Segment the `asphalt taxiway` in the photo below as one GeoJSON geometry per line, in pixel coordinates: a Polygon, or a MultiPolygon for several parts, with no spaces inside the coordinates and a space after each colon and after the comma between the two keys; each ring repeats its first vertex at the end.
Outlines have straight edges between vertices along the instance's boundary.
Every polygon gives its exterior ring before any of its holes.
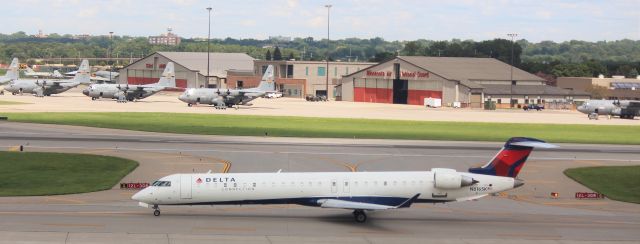
{"type": "MultiPolygon", "coordinates": [[[[598,165],[640,165],[640,147],[630,146],[561,144],[559,149],[534,151],[519,177],[525,180],[525,186],[498,196],[491,196],[476,201],[445,204],[417,204],[408,209],[370,213],[368,223],[355,224],[349,211],[322,209],[291,205],[201,206],[162,207],[163,215],[155,218],[149,209],[141,208],[129,198],[135,191],[115,188],[102,192],[57,196],[27,197],[0,197],[0,243],[114,243],[210,243],[214,241],[225,243],[323,243],[330,242],[345,243],[529,243],[585,243],[598,242],[637,243],[640,238],[640,205],[607,200],[577,200],[573,193],[589,190],[564,176],[561,172],[567,168],[598,165]],[[550,192],[559,192],[559,198],[550,198],[550,192]]],[[[15,150],[20,144],[28,151],[75,152],[119,156],[139,161],[140,167],[124,178],[122,182],[148,182],[168,174],[184,172],[274,172],[280,169],[284,171],[353,171],[427,170],[436,167],[450,167],[461,171],[489,160],[503,143],[477,142],[322,139],[181,135],[79,127],[0,122],[0,149],[15,150]]]]}

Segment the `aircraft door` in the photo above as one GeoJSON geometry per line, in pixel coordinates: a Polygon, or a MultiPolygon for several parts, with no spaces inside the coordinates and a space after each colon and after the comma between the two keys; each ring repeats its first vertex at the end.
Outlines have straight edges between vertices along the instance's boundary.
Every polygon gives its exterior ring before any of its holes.
{"type": "Polygon", "coordinates": [[[192,176],[189,174],[181,174],[180,177],[180,193],[181,199],[191,199],[192,197],[192,176]]]}
{"type": "Polygon", "coordinates": [[[343,182],[343,193],[349,193],[350,191],[350,185],[349,185],[350,183],[348,179],[344,179],[343,182]]]}
{"type": "Polygon", "coordinates": [[[333,193],[337,193],[337,180],[331,180],[331,192],[333,193]]]}

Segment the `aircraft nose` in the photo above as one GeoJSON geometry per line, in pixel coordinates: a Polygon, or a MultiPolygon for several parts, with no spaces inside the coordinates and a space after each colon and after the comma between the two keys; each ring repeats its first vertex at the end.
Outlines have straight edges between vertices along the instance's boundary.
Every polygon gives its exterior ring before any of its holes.
{"type": "Polygon", "coordinates": [[[85,89],[81,92],[85,95],[88,96],[89,94],[89,90],[87,89],[85,89]]]}
{"type": "Polygon", "coordinates": [[[186,97],[184,94],[181,94],[178,98],[180,101],[187,102],[185,101],[186,97]]]}
{"type": "Polygon", "coordinates": [[[145,202],[146,198],[146,197],[148,194],[146,190],[144,189],[131,196],[132,200],[135,200],[141,202],[145,202]]]}

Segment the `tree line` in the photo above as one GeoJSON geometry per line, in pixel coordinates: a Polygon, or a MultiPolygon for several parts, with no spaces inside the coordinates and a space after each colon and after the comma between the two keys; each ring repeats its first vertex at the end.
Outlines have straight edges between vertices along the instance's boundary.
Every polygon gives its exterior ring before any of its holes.
{"type": "MultiPolygon", "coordinates": [[[[359,61],[380,62],[400,55],[417,56],[468,57],[491,57],[516,66],[524,70],[541,76],[553,83],[556,76],[572,76],[623,75],[629,77],[635,77],[640,69],[640,40],[601,41],[597,42],[569,41],[559,43],[548,41],[533,43],[523,39],[515,41],[499,39],[480,41],[454,39],[445,41],[436,41],[423,39],[411,41],[387,41],[379,37],[367,39],[351,38],[336,40],[316,39],[309,37],[286,41],[247,39],[212,39],[210,47],[211,52],[235,52],[246,53],[254,58],[280,60],[285,59],[310,60],[319,61],[329,59],[335,61],[359,61]]],[[[207,39],[182,39],[181,44],[176,46],[158,45],[149,45],[147,37],[115,36],[103,36],[75,37],[71,35],[50,34],[47,38],[36,38],[21,31],[11,34],[0,34],[0,61],[6,63],[14,56],[32,63],[38,58],[65,58],[108,57],[109,52],[114,57],[125,57],[140,58],[157,51],[205,52],[207,48],[207,39]]]]}

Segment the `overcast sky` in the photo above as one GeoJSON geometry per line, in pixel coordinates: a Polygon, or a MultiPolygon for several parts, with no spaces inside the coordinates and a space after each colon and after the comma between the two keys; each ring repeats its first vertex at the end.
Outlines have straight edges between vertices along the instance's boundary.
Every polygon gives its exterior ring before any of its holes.
{"type": "Polygon", "coordinates": [[[518,38],[536,42],[544,40],[563,41],[575,39],[591,41],[629,39],[640,40],[640,0],[578,1],[548,0],[461,0],[457,1],[423,0],[232,0],[96,0],[92,1],[72,0],[15,0],[1,2],[3,11],[0,17],[0,32],[5,34],[22,31],[33,35],[41,29],[45,33],[102,35],[112,31],[117,35],[146,36],[164,33],[167,27],[172,27],[175,33],[183,37],[207,37],[207,6],[212,6],[212,38],[251,38],[264,39],[271,36],[326,38],[327,12],[324,4],[331,3],[331,40],[352,37],[364,38],[381,37],[387,40],[406,40],[425,39],[436,40],[465,39],[484,40],[498,38],[507,38],[506,33],[519,33],[518,38]]]}

